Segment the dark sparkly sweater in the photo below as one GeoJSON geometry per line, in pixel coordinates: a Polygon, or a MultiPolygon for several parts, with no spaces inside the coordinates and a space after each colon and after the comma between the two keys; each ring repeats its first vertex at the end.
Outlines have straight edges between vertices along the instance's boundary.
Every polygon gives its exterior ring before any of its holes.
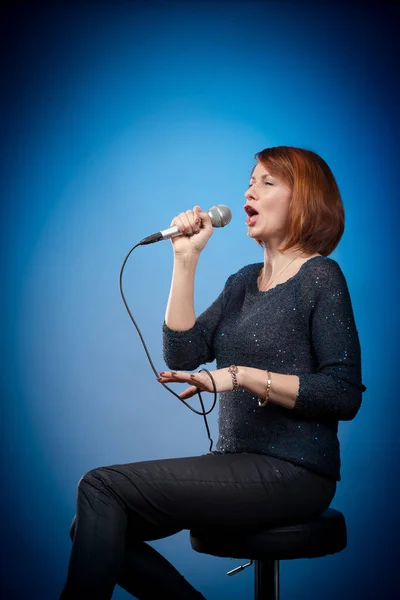
{"type": "Polygon", "coordinates": [[[216,447],[218,451],[230,453],[258,453],[277,457],[305,467],[336,480],[340,480],[340,454],[338,436],[338,420],[352,420],[360,408],[362,392],[367,388],[362,384],[360,346],[346,280],[338,264],[332,259],[319,256],[308,260],[293,277],[265,292],[258,291],[257,279],[262,263],[248,265],[229,277],[221,294],[197,319],[195,325],[188,331],[173,331],[163,324],[164,359],[170,369],[195,371],[200,365],[216,360],[217,368],[225,368],[232,364],[253,367],[278,373],[298,375],[301,381],[294,409],[285,408],[271,402],[266,407],[259,407],[256,398],[244,389],[219,394],[219,439],[216,447]]]}

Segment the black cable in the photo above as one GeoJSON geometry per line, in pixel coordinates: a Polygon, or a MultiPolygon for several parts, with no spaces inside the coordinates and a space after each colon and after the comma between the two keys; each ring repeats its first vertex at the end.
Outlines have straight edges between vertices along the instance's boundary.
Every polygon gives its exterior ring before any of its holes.
{"type": "MultiPolygon", "coordinates": [[[[197,414],[202,415],[204,419],[208,437],[210,441],[210,452],[212,449],[213,441],[210,436],[210,432],[206,416],[211,413],[215,406],[217,399],[217,395],[215,382],[210,372],[207,369],[203,368],[198,371],[201,372],[206,372],[210,378],[213,386],[214,398],[211,408],[206,412],[199,388],[197,392],[202,409],[202,412],[195,409],[191,406],[176,393],[164,383],[160,382],[164,387],[184,404],[191,410],[197,414]]],[[[133,251],[135,249],[143,243],[141,242],[132,247],[125,257],[121,267],[119,279],[119,284],[121,296],[128,314],[136,329],[143,346],[152,369],[158,379],[159,374],[155,367],[148,350],[141,332],[129,308],[123,290],[122,282],[124,269],[128,259],[133,251]]]]}

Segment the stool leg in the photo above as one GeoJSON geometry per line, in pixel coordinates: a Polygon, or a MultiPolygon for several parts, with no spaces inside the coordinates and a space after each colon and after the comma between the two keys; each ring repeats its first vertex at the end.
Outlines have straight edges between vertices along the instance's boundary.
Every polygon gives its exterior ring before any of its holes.
{"type": "Polygon", "coordinates": [[[279,600],[279,560],[255,560],[255,579],[254,600],[279,600]]]}

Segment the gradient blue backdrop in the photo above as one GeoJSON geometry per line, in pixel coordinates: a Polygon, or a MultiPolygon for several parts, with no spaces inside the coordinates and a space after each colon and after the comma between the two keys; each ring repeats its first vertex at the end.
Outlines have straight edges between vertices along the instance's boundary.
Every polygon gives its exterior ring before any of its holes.
{"type": "MultiPolygon", "coordinates": [[[[267,146],[289,144],[313,149],[324,157],[337,177],[347,212],[346,233],[334,254],[348,279],[362,346],[364,382],[368,387],[360,413],[354,421],[341,424],[342,478],[333,505],[347,515],[349,539],[346,551],[327,558],[282,563],[282,599],[289,600],[396,598],[399,589],[397,554],[399,483],[397,336],[399,316],[397,244],[398,188],[397,102],[394,78],[397,56],[394,4],[351,4],[283,2],[98,2],[41,4],[19,2],[2,14],[3,68],[2,115],[2,313],[3,477],[2,510],[4,559],[3,598],[57,599],[65,578],[70,548],[69,525],[74,513],[77,481],[86,471],[99,465],[207,452],[208,442],[203,421],[157,384],[119,295],[118,278],[121,263],[132,245],[152,232],[167,227],[174,215],[198,203],[205,209],[218,202],[231,206],[232,224],[214,234],[201,259],[196,282],[196,311],[202,311],[216,297],[228,275],[246,263],[261,260],[260,248],[246,236],[243,196],[255,153],[267,146]]],[[[170,242],[137,249],[125,267],[125,292],[158,369],[162,370],[161,327],[168,294],[172,261],[170,242]]],[[[224,573],[241,562],[198,555],[190,549],[187,531],[155,544],[209,600],[250,600],[253,593],[252,568],[231,579],[224,573]]],[[[209,419],[214,441],[217,436],[216,410],[209,419]]],[[[115,599],[129,598],[117,588],[115,599]]]]}

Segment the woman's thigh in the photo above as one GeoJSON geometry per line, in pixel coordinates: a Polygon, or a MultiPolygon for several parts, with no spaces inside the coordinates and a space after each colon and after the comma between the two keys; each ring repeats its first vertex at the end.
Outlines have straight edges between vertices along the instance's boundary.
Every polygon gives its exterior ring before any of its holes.
{"type": "Polygon", "coordinates": [[[138,534],[141,539],[155,539],[182,529],[191,529],[197,527],[225,527],[233,525],[247,527],[289,522],[319,514],[328,507],[334,495],[336,487],[335,482],[292,463],[268,456],[251,454],[228,454],[210,453],[201,456],[155,460],[102,467],[93,471],[102,475],[118,499],[127,508],[129,529],[138,534]]]}

